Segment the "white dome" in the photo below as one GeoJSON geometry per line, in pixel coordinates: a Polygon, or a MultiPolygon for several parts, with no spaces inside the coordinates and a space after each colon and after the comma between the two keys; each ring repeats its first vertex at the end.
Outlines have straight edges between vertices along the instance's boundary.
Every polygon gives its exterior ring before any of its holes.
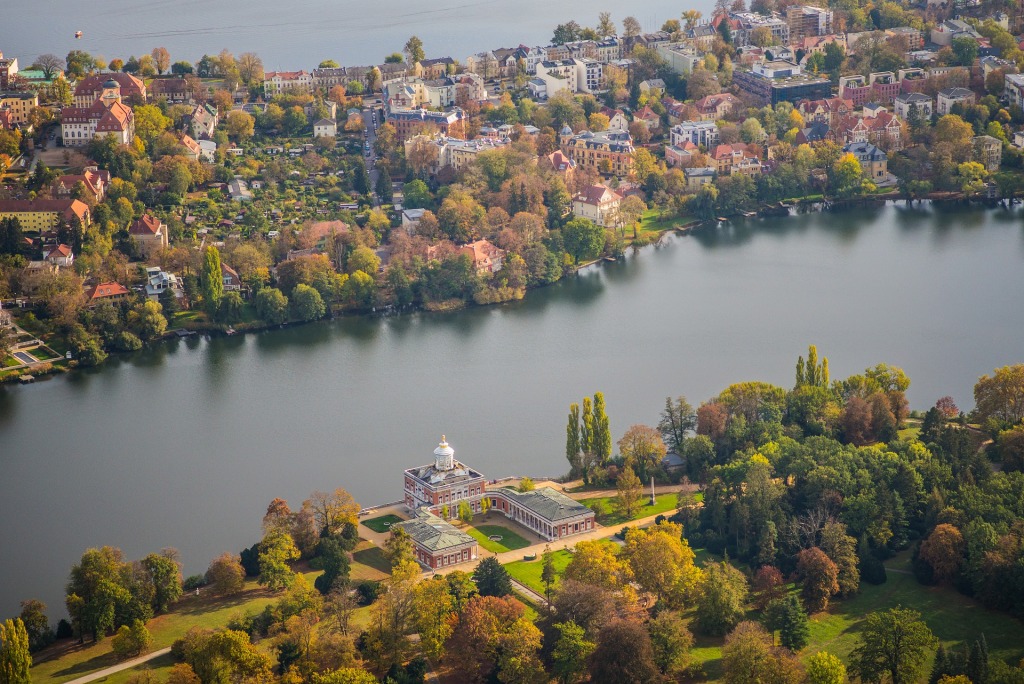
{"type": "Polygon", "coordinates": [[[454,469],[454,450],[446,441],[443,434],[442,439],[438,446],[434,451],[435,459],[435,469],[442,471],[448,471],[454,469]]]}

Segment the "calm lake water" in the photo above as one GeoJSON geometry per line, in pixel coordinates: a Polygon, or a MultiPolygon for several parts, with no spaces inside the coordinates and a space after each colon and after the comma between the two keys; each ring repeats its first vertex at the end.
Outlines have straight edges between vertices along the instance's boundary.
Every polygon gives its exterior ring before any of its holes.
{"type": "Polygon", "coordinates": [[[63,56],[75,48],[111,59],[146,54],[159,45],[168,48],[173,60],[197,61],[204,53],[215,55],[224,47],[236,54],[251,51],[261,55],[267,70],[313,69],[321,60],[333,59],[344,65],[379,63],[391,52],[400,51],[410,35],[422,38],[428,57],[450,56],[463,63],[468,54],[500,47],[547,44],[556,25],[573,19],[585,26],[595,26],[599,11],[609,10],[621,32],[621,20],[632,13],[647,31],[658,30],[666,19],[678,17],[684,9],[696,9],[710,16],[713,0],[695,0],[684,5],[668,0],[646,0],[640,5],[600,5],[584,0],[520,0],[514,4],[466,0],[441,0],[429,3],[401,0],[380,4],[347,0],[304,0],[296,3],[271,0],[101,0],[87,4],[74,0],[48,0],[32,9],[4,12],[0,27],[0,51],[17,57],[27,67],[39,53],[51,52],[63,56]],[[83,38],[76,40],[73,34],[81,29],[83,38]]]}
{"type": "Polygon", "coordinates": [[[92,370],[0,390],[0,543],[0,617],[16,613],[18,600],[37,596],[62,613],[62,589],[69,567],[89,545],[115,544],[133,559],[166,546],[180,548],[188,573],[201,572],[215,555],[255,543],[267,502],[280,495],[296,506],[313,490],[345,486],[365,505],[399,499],[402,469],[428,462],[442,432],[460,457],[493,478],[511,474],[554,475],[564,473],[564,424],[569,403],[600,389],[605,393],[615,440],[631,423],[655,423],[667,395],[686,394],[694,405],[734,382],[757,379],[790,386],[797,356],[812,342],[830,359],[833,377],[844,377],[881,361],[905,367],[911,378],[910,404],[923,409],[947,393],[969,408],[975,379],[998,366],[1024,361],[1024,224],[1021,212],[888,207],[845,214],[814,214],[750,222],[682,237],[535,292],[521,303],[445,314],[345,319],[245,336],[174,341],[92,370]]]}

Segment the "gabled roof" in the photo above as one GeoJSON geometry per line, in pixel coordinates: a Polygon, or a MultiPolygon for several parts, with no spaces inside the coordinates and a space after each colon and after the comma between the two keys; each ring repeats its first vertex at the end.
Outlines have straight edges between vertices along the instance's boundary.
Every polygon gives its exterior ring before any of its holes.
{"type": "Polygon", "coordinates": [[[576,196],[574,200],[585,204],[598,205],[606,201],[622,200],[622,196],[610,188],[602,184],[593,184],[581,190],[576,196]]]}
{"type": "Polygon", "coordinates": [[[149,214],[144,214],[129,226],[129,234],[134,235],[158,235],[162,224],[160,220],[149,214]]]}
{"type": "Polygon", "coordinates": [[[87,291],[87,298],[91,301],[106,298],[121,296],[129,294],[129,290],[118,283],[114,282],[104,282],[94,286],[87,291]]]}
{"type": "Polygon", "coordinates": [[[435,552],[468,544],[475,544],[474,538],[457,529],[449,523],[425,510],[417,512],[417,517],[405,522],[397,523],[392,527],[401,527],[406,531],[415,543],[431,552],[435,552]]]}
{"type": "Polygon", "coordinates": [[[51,249],[46,256],[48,258],[52,257],[65,258],[72,256],[72,250],[67,244],[59,244],[51,249]]]}
{"type": "Polygon", "coordinates": [[[550,487],[543,487],[527,492],[520,492],[510,489],[503,490],[502,493],[546,521],[554,522],[591,513],[591,509],[581,503],[550,487]]]}

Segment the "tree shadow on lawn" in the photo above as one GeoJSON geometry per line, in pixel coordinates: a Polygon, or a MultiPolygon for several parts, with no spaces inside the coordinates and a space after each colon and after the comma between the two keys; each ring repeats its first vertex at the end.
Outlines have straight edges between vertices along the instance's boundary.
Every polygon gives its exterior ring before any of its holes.
{"type": "MultiPolygon", "coordinates": [[[[65,668],[54,672],[53,676],[57,677],[77,675],[99,670],[119,663],[111,652],[106,652],[97,655],[87,660],[76,663],[65,668]]],[[[90,648],[95,644],[87,644],[85,648],[90,648]]]]}

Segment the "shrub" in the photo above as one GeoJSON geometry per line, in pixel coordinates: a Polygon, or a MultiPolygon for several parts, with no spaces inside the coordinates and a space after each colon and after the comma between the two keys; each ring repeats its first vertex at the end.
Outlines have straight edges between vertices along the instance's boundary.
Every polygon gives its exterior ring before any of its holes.
{"type": "Polygon", "coordinates": [[[205,575],[200,574],[195,574],[184,579],[182,587],[186,591],[194,591],[197,589],[206,585],[205,575]]]}

